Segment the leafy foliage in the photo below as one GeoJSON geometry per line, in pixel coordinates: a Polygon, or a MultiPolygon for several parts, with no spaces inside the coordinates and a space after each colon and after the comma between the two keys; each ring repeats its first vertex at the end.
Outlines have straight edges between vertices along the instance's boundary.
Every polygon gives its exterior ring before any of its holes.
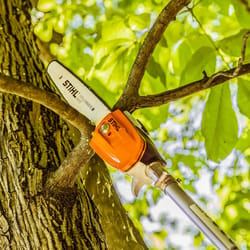
{"type": "MultiPolygon", "coordinates": [[[[160,151],[167,161],[167,168],[173,175],[184,179],[182,185],[204,204],[211,207],[210,199],[196,186],[205,175],[209,176],[210,196],[219,198],[219,205],[209,211],[216,218],[218,223],[235,239],[241,248],[250,248],[249,203],[250,121],[249,105],[250,99],[250,77],[237,78],[237,86],[233,80],[210,91],[205,91],[168,105],[136,111],[134,115],[139,118],[151,133],[160,151]]],[[[119,0],[93,1],[39,0],[38,9],[34,11],[34,31],[42,41],[49,43],[51,53],[68,66],[82,78],[112,107],[121,94],[138,51],[147,32],[166,2],[161,0],[145,0],[131,1],[119,0]],[[62,40],[58,43],[54,38],[55,33],[61,34],[62,40]]],[[[243,1],[229,0],[214,1],[210,0],[192,1],[188,9],[183,10],[169,26],[153,54],[146,71],[140,90],[141,95],[158,93],[181,86],[202,78],[205,73],[209,75],[236,65],[241,54],[243,36],[250,27],[249,0],[247,8],[243,1]]],[[[150,209],[163,199],[159,192],[149,189],[141,193],[140,198],[125,205],[131,217],[142,231],[139,220],[150,215],[150,209]]],[[[171,235],[162,232],[169,229],[170,217],[164,220],[151,219],[151,223],[158,223],[157,230],[148,234],[144,227],[145,238],[152,249],[156,246],[162,250],[167,243],[170,249],[180,248],[179,244],[171,242],[171,235]]],[[[204,246],[208,249],[213,249],[195,229],[190,229],[189,232],[196,247],[204,246]]],[[[245,63],[250,61],[250,39],[247,43],[245,63]]]]}
{"type": "Polygon", "coordinates": [[[204,110],[202,124],[202,132],[205,138],[205,144],[208,157],[213,160],[216,161],[223,159],[231,152],[235,145],[237,141],[238,137],[238,128],[237,119],[234,111],[232,107],[231,97],[229,88],[230,87],[226,84],[216,88],[212,90],[206,103],[206,106],[204,110]]]}

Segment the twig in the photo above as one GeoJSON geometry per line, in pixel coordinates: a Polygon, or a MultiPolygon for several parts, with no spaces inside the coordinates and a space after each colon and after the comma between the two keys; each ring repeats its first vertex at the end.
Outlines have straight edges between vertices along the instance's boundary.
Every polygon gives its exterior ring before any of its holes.
{"type": "Polygon", "coordinates": [[[246,46],[247,40],[250,35],[250,31],[246,33],[243,38],[242,44],[241,57],[239,58],[237,67],[234,69],[232,73],[219,72],[215,74],[211,77],[208,80],[205,84],[206,85],[210,86],[210,83],[214,81],[214,79],[218,77],[219,76],[223,76],[229,78],[229,79],[238,76],[243,64],[244,60],[245,60],[245,56],[246,46]]]}
{"type": "Polygon", "coordinates": [[[132,107],[136,101],[138,96],[138,92],[140,85],[142,79],[148,62],[151,55],[154,49],[160,40],[164,31],[167,27],[169,23],[175,19],[179,11],[184,7],[189,4],[191,0],[171,0],[165,7],[160,14],[149,32],[146,37],[137,55],[136,59],[132,68],[122,95],[114,107],[114,109],[120,108],[121,110],[126,109],[130,111],[130,107],[132,107]]]}
{"type": "Polygon", "coordinates": [[[229,80],[237,77],[242,75],[250,73],[250,63],[248,64],[244,64],[236,76],[234,73],[237,68],[234,68],[224,72],[220,72],[215,74],[210,77],[209,78],[205,77],[203,79],[196,81],[175,89],[166,91],[159,94],[155,95],[142,96],[137,98],[137,102],[133,108],[132,111],[136,110],[137,109],[149,107],[162,105],[193,94],[198,92],[215,86],[223,83],[229,80]]]}
{"type": "Polygon", "coordinates": [[[161,105],[187,96],[193,94],[202,90],[207,89],[239,76],[245,74],[250,73],[250,64],[243,65],[245,58],[246,46],[247,40],[250,35],[250,31],[248,31],[243,38],[242,44],[241,57],[239,58],[237,67],[234,68],[227,71],[222,72],[218,72],[214,74],[210,77],[208,77],[205,71],[203,72],[204,78],[198,81],[190,83],[184,86],[155,95],[141,96],[137,97],[136,102],[131,110],[131,111],[135,111],[136,109],[161,105]]]}
{"type": "Polygon", "coordinates": [[[249,31],[244,35],[243,39],[242,46],[241,56],[238,63],[238,67],[241,67],[245,59],[245,55],[246,49],[247,39],[248,39],[250,35],[250,31],[249,31]]]}

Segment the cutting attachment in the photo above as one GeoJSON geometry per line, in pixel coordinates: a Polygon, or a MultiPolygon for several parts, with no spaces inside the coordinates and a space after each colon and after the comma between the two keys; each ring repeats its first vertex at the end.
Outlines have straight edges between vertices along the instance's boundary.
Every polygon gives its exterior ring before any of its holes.
{"type": "Polygon", "coordinates": [[[109,108],[96,96],[84,82],[77,77],[67,68],[57,61],[53,61],[49,63],[47,70],[49,75],[56,86],[68,103],[79,112],[81,113],[94,123],[97,124],[110,112],[109,108]]]}

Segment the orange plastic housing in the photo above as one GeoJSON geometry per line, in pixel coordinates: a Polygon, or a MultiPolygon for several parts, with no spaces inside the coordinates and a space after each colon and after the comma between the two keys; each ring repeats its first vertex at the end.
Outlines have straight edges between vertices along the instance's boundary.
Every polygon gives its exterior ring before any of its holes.
{"type": "Polygon", "coordinates": [[[90,145],[97,154],[104,160],[112,166],[122,171],[126,171],[134,165],[140,159],[144,152],[145,148],[145,143],[135,127],[131,122],[124,114],[121,110],[115,110],[115,111],[107,115],[98,125],[93,133],[93,136],[90,142],[90,145]]]}

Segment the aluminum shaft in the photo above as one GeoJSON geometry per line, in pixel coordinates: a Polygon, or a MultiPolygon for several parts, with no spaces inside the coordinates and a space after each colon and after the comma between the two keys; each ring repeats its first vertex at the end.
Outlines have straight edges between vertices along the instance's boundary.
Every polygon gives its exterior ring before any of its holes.
{"type": "Polygon", "coordinates": [[[235,250],[240,249],[236,245],[219,227],[190,197],[179,185],[178,183],[168,172],[164,171],[163,167],[160,163],[154,162],[147,167],[146,173],[154,182],[156,187],[157,187],[164,191],[164,193],[168,195],[177,205],[191,220],[210,240],[219,250],[235,250]]]}
{"type": "Polygon", "coordinates": [[[223,250],[234,250],[239,249],[235,244],[219,227],[193,200],[185,193],[177,183],[173,183],[167,186],[166,186],[164,191],[182,210],[196,225],[211,241],[218,249],[223,250]]]}

